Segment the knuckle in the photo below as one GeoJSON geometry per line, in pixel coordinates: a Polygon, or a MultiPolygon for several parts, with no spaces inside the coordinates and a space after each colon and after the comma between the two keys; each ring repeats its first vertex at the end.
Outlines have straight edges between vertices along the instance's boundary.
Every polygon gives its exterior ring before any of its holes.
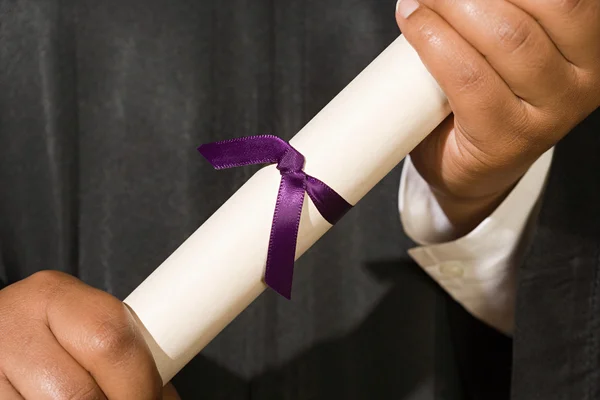
{"type": "Polygon", "coordinates": [[[584,118],[595,110],[600,106],[600,79],[593,72],[587,71],[579,71],[576,81],[566,90],[564,95],[558,99],[565,104],[579,104],[584,106],[579,108],[578,107],[578,112],[584,114],[584,118]]]}
{"type": "Polygon", "coordinates": [[[79,387],[69,394],[64,396],[64,400],[101,400],[106,398],[103,393],[98,387],[98,386],[93,383],[89,383],[79,387]]]}
{"type": "Polygon", "coordinates": [[[582,2],[582,0],[552,0],[556,9],[560,12],[565,14],[569,14],[575,10],[582,2]]]}
{"type": "Polygon", "coordinates": [[[557,116],[555,112],[548,110],[537,109],[535,113],[529,117],[527,124],[522,127],[522,137],[528,139],[527,145],[534,153],[539,154],[554,145],[566,131],[562,125],[570,118],[566,116],[557,116]]]}
{"type": "Polygon", "coordinates": [[[533,28],[531,23],[523,17],[516,20],[510,20],[506,19],[501,22],[496,29],[497,40],[502,49],[510,53],[514,53],[524,46],[529,41],[533,34],[533,28]]]}
{"type": "Polygon", "coordinates": [[[23,281],[29,288],[31,292],[33,288],[33,294],[38,299],[45,302],[49,302],[56,298],[74,286],[78,281],[76,278],[70,275],[59,271],[51,270],[45,270],[34,273],[23,281]]]}
{"type": "Polygon", "coordinates": [[[34,273],[23,281],[30,289],[33,288],[35,295],[40,295],[46,302],[63,292],[68,287],[76,282],[76,279],[70,275],[59,271],[49,270],[45,270],[34,273]]]}
{"type": "Polygon", "coordinates": [[[117,361],[127,356],[137,341],[138,337],[135,325],[124,305],[119,302],[119,304],[111,306],[105,316],[99,318],[89,337],[89,343],[90,350],[95,356],[113,361],[117,361]]]}
{"type": "Polygon", "coordinates": [[[44,286],[50,285],[52,286],[58,285],[67,280],[71,277],[69,275],[59,271],[49,270],[44,270],[35,273],[28,277],[26,280],[37,285],[44,286]]]}
{"type": "Polygon", "coordinates": [[[485,73],[480,69],[473,65],[465,64],[464,68],[457,72],[456,82],[458,89],[462,92],[466,92],[477,91],[487,84],[487,77],[485,73]]]}

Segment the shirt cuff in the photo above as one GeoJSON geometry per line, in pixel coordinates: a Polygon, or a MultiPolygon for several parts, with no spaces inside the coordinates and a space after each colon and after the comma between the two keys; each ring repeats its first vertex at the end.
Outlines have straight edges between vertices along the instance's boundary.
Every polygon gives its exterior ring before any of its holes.
{"type": "Polygon", "coordinates": [[[405,161],[400,185],[399,204],[401,219],[406,234],[421,246],[409,250],[410,256],[443,288],[468,311],[477,318],[505,334],[509,334],[513,331],[516,290],[516,268],[522,260],[533,233],[540,202],[551,164],[553,153],[552,148],[536,161],[498,208],[468,235],[458,238],[454,237],[452,227],[427,184],[416,170],[409,157],[405,161]]]}

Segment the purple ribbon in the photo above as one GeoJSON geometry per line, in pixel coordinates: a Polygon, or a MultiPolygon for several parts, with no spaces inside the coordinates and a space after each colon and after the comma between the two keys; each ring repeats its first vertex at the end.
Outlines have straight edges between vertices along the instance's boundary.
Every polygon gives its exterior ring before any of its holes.
{"type": "Polygon", "coordinates": [[[297,239],[304,198],[306,191],[320,213],[332,226],[353,207],[326,184],[304,172],[305,158],[288,143],[278,137],[270,135],[261,135],[241,138],[201,145],[198,150],[217,170],[255,164],[276,164],[282,176],[273,219],[266,265],[265,283],[274,290],[287,299],[291,298],[292,283],[297,239]]]}

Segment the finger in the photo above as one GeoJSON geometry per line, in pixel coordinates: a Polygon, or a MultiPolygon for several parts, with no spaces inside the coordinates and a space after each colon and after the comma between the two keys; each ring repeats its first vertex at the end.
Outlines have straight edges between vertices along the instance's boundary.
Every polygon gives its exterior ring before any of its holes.
{"type": "Polygon", "coordinates": [[[600,61],[600,1],[596,0],[508,0],[534,17],[543,27],[565,58],[576,66],[597,68],[600,61]]]}
{"type": "Polygon", "coordinates": [[[138,329],[132,316],[122,302],[107,293],[94,289],[74,279],[69,289],[48,303],[47,316],[50,328],[64,349],[69,352],[78,363],[89,372],[109,399],[114,400],[159,399],[162,392],[162,383],[150,351],[138,329]]]}
{"type": "Polygon", "coordinates": [[[404,35],[419,54],[421,59],[447,96],[453,111],[467,119],[468,125],[479,126],[486,126],[485,132],[479,132],[479,141],[484,143],[490,139],[495,142],[497,138],[488,136],[495,133],[494,125],[504,123],[507,118],[522,120],[524,111],[522,101],[515,95],[482,55],[475,49],[435,12],[413,0],[403,0],[398,4],[397,21],[404,35]]]}
{"type": "Polygon", "coordinates": [[[2,377],[0,377],[0,399],[7,400],[25,400],[16,389],[12,385],[9,381],[2,377]]]}
{"type": "Polygon", "coordinates": [[[421,0],[422,3],[429,7],[447,21],[453,28],[482,54],[508,85],[515,94],[529,103],[538,106],[553,104],[570,90],[575,74],[573,67],[562,55],[540,25],[528,14],[509,2],[494,0],[465,0],[455,1],[421,0]]]}
{"type": "Polygon", "coordinates": [[[59,344],[46,326],[39,325],[35,328],[31,327],[27,332],[29,336],[19,338],[21,342],[12,344],[2,356],[3,372],[14,388],[26,399],[46,400],[78,398],[100,400],[106,398],[94,380],[59,344]]]}

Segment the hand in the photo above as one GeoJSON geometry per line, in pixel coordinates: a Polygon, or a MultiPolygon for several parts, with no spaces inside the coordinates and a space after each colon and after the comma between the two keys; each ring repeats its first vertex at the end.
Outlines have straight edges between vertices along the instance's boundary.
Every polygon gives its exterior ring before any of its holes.
{"type": "Polygon", "coordinates": [[[445,213],[461,235],[469,232],[494,210],[538,157],[553,146],[579,123],[600,106],[600,0],[419,0],[403,0],[398,3],[397,21],[405,37],[417,51],[425,65],[447,95],[453,114],[410,155],[414,165],[430,186],[445,213]]]}
{"type": "MultiPolygon", "coordinates": [[[[0,399],[6,400],[21,399],[43,400],[74,399],[146,400],[163,398],[163,389],[160,377],[150,352],[138,329],[128,308],[120,301],[106,293],[88,286],[71,276],[57,272],[44,271],[33,275],[0,291],[0,399]]],[[[169,399],[178,399],[169,387],[169,399]]]]}

